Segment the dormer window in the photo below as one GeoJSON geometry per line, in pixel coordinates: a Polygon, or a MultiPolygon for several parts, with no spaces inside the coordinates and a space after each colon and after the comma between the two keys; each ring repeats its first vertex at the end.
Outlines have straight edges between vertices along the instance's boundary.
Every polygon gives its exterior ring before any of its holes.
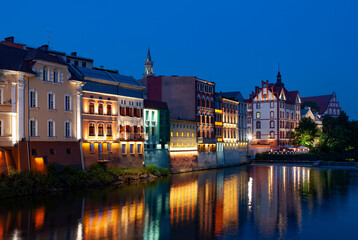
{"type": "Polygon", "coordinates": [[[59,81],[59,76],[58,71],[59,70],[55,69],[53,75],[53,81],[56,83],[60,82],[59,81]]]}
{"type": "Polygon", "coordinates": [[[45,67],[43,69],[43,81],[49,81],[48,78],[48,69],[49,68],[45,67]]]}

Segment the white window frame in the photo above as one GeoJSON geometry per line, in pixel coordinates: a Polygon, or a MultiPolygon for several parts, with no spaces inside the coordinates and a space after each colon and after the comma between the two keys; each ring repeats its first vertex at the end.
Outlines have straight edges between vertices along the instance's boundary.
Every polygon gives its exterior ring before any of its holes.
{"type": "Polygon", "coordinates": [[[54,68],[53,75],[53,82],[56,83],[60,83],[60,79],[59,75],[60,77],[59,72],[57,68],[55,70],[54,68]],[[57,74],[57,80],[56,82],[55,74],[57,74]]]}
{"type": "Polygon", "coordinates": [[[29,128],[29,136],[32,137],[38,137],[38,119],[34,118],[31,118],[29,121],[29,126],[28,124],[29,128]],[[31,121],[34,121],[35,125],[35,135],[32,135],[31,132],[32,132],[31,125],[31,121]]]}
{"type": "Polygon", "coordinates": [[[64,111],[67,112],[72,112],[72,96],[69,94],[65,94],[64,97],[64,111]],[[66,109],[67,106],[66,97],[69,97],[69,109],[66,109]]]}
{"type": "Polygon", "coordinates": [[[0,88],[0,105],[3,105],[4,103],[4,95],[3,97],[4,93],[4,88],[0,88]]]}
{"type": "Polygon", "coordinates": [[[0,136],[4,136],[4,120],[2,119],[0,119],[0,136]]]}
{"type": "Polygon", "coordinates": [[[48,92],[47,95],[47,106],[48,110],[56,110],[56,94],[53,92],[48,92]],[[49,101],[50,94],[51,95],[53,95],[53,108],[50,108],[49,101]]]}
{"type": "Polygon", "coordinates": [[[30,102],[29,107],[32,108],[38,108],[38,90],[34,89],[31,89],[29,92],[29,104],[30,102]],[[35,95],[35,106],[31,106],[32,104],[31,92],[32,93],[36,94],[35,95]]]}
{"type": "Polygon", "coordinates": [[[54,119],[49,119],[47,122],[47,136],[51,138],[56,137],[56,123],[54,119]],[[49,125],[51,121],[53,124],[52,128],[53,127],[52,131],[54,133],[52,134],[54,135],[50,136],[49,125]]]}
{"type": "Polygon", "coordinates": [[[72,138],[72,122],[70,120],[66,120],[64,123],[64,137],[67,138],[72,138]],[[67,136],[66,132],[67,134],[66,124],[69,124],[69,135],[67,136]]]}
{"type": "Polygon", "coordinates": [[[48,82],[50,81],[49,74],[49,68],[46,66],[44,66],[42,70],[42,75],[43,73],[42,80],[48,82]]]}

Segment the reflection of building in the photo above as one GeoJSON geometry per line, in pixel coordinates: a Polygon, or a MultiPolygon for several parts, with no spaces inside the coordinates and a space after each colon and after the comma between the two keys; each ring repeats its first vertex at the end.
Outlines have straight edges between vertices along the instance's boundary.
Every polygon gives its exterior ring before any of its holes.
{"type": "Polygon", "coordinates": [[[271,146],[286,145],[292,143],[294,129],[297,127],[300,120],[300,112],[301,100],[298,91],[287,91],[282,82],[280,72],[278,72],[276,84],[262,81],[262,87],[255,87],[255,92],[252,92],[247,102],[248,114],[248,133],[252,133],[253,144],[271,144],[271,146]]]}
{"type": "Polygon", "coordinates": [[[328,95],[317,96],[307,97],[302,98],[302,103],[307,103],[312,102],[316,104],[319,108],[318,114],[322,116],[323,117],[326,115],[330,115],[334,117],[335,117],[339,116],[341,111],[342,111],[339,103],[337,99],[336,94],[334,91],[332,94],[328,95]]]}
{"type": "Polygon", "coordinates": [[[106,162],[109,164],[118,164],[122,167],[131,167],[138,168],[142,167],[144,159],[143,144],[144,137],[143,130],[143,101],[142,97],[143,91],[143,87],[135,80],[131,77],[120,75],[117,71],[98,68],[91,68],[77,67],[78,71],[82,74],[85,84],[83,87],[83,151],[86,167],[95,162],[106,162]]]}

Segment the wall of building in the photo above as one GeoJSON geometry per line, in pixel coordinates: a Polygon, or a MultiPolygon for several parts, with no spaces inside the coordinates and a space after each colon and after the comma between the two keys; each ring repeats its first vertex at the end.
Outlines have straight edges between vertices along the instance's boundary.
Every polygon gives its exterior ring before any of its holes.
{"type": "Polygon", "coordinates": [[[155,165],[159,167],[169,168],[169,151],[166,149],[145,149],[145,165],[149,165],[150,164],[155,165]]]}
{"type": "Polygon", "coordinates": [[[223,151],[224,152],[225,166],[229,166],[238,165],[245,163],[247,160],[247,149],[245,148],[240,148],[237,143],[235,146],[224,146],[223,151]]]}
{"type": "Polygon", "coordinates": [[[199,152],[198,155],[198,169],[204,169],[217,168],[218,166],[218,164],[216,152],[199,152]]]}

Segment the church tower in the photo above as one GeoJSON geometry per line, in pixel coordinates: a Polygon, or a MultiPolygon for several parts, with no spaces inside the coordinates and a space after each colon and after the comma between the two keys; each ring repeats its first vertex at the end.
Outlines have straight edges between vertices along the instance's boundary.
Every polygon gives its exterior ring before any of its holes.
{"type": "Polygon", "coordinates": [[[144,72],[143,77],[152,76],[154,76],[153,69],[154,62],[151,59],[150,49],[148,48],[147,58],[144,64],[145,68],[145,74],[144,72]]]}
{"type": "Polygon", "coordinates": [[[282,80],[280,72],[280,65],[278,65],[278,69],[277,80],[275,84],[275,86],[280,87],[284,87],[284,83],[282,83],[282,80]]]}

